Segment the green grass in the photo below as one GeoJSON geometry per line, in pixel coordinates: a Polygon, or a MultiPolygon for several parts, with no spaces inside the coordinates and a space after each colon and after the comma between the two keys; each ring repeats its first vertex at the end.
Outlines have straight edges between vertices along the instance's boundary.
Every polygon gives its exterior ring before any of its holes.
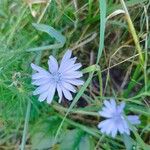
{"type": "Polygon", "coordinates": [[[109,0],[109,1],[102,0],[92,1],[94,0],[80,1],[75,0],[69,1],[44,1],[42,4],[41,1],[34,0],[39,3],[32,5],[33,0],[29,3],[15,0],[0,0],[0,96],[0,149],[4,150],[15,149],[27,150],[30,149],[38,149],[42,150],[46,149],[67,150],[87,150],[102,149],[106,150],[121,149],[141,149],[148,150],[150,144],[149,140],[150,132],[150,111],[149,107],[150,87],[149,72],[150,74],[149,61],[149,23],[149,9],[150,4],[148,0],[128,0],[125,4],[118,1],[109,0]],[[74,96],[74,100],[70,104],[65,100],[60,104],[58,104],[58,95],[55,96],[51,105],[49,105],[44,102],[38,102],[37,97],[32,95],[32,91],[36,88],[31,83],[32,70],[30,64],[33,62],[47,69],[47,62],[49,55],[53,55],[60,60],[64,52],[68,48],[72,49],[74,54],[83,65],[83,70],[85,83],[74,96]],[[136,128],[131,126],[133,131],[130,137],[118,135],[115,139],[104,135],[97,129],[97,125],[101,119],[97,113],[101,108],[105,99],[109,99],[111,97],[115,97],[118,102],[122,101],[126,101],[126,114],[138,114],[142,123],[136,128]],[[118,9],[123,9],[128,15],[120,14],[106,20],[106,17],[118,9]]]}

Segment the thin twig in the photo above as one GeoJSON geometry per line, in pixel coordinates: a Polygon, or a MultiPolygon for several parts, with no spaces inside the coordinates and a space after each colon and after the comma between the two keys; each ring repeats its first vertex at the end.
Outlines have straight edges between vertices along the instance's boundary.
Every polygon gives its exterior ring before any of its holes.
{"type": "Polygon", "coordinates": [[[70,49],[73,50],[74,50],[78,48],[83,46],[84,45],[85,45],[95,39],[97,35],[97,33],[94,33],[93,35],[84,41],[80,43],[72,48],[70,49]]]}
{"type": "MultiPolygon", "coordinates": [[[[135,54],[137,55],[134,55],[118,63],[107,68],[102,70],[102,72],[106,71],[107,70],[117,66],[125,62],[130,60],[131,59],[135,58],[135,57],[139,56],[139,54],[135,54]]],[[[144,53],[144,52],[143,51],[143,53],[144,53]]]]}

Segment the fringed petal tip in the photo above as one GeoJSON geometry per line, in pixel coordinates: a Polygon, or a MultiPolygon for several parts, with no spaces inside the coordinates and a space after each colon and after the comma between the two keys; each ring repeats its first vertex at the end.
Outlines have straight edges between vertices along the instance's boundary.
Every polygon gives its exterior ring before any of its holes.
{"type": "Polygon", "coordinates": [[[35,68],[35,64],[33,63],[30,64],[30,65],[33,70],[35,68]]]}

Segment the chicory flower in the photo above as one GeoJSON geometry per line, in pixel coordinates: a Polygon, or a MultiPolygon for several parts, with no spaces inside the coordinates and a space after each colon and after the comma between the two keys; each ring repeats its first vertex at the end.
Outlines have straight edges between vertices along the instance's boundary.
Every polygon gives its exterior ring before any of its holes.
{"type": "Polygon", "coordinates": [[[106,119],[98,124],[98,128],[99,128],[101,132],[111,136],[114,137],[116,136],[119,131],[120,134],[124,134],[125,133],[129,135],[130,133],[130,128],[129,128],[127,120],[132,124],[140,124],[140,121],[138,116],[136,115],[128,115],[126,120],[123,114],[124,106],[125,108],[125,103],[123,102],[120,103],[120,105],[117,105],[114,99],[109,100],[111,101],[105,100],[104,103],[104,108],[103,106],[102,111],[99,111],[100,116],[105,117],[106,119]]]}
{"type": "Polygon", "coordinates": [[[33,80],[32,84],[38,86],[38,88],[32,93],[35,95],[39,95],[39,96],[38,100],[41,101],[47,100],[47,103],[51,103],[53,99],[56,89],[59,97],[59,102],[61,102],[63,94],[66,99],[71,100],[73,99],[71,92],[75,93],[76,91],[75,86],[83,85],[84,82],[80,79],[83,75],[81,71],[79,71],[77,70],[81,68],[81,63],[76,63],[76,57],[71,58],[72,52],[71,50],[68,50],[64,55],[59,65],[56,59],[51,55],[49,58],[48,62],[49,70],[47,71],[44,69],[32,63],[31,65],[32,69],[36,71],[36,73],[32,75],[32,80],[33,80]]]}

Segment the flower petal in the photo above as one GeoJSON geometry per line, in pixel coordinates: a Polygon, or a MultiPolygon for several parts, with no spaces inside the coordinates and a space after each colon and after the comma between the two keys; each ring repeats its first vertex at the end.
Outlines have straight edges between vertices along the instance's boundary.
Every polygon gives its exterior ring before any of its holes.
{"type": "Polygon", "coordinates": [[[32,75],[32,80],[41,79],[41,78],[45,78],[46,76],[41,73],[36,73],[32,75]]]}
{"type": "Polygon", "coordinates": [[[66,74],[68,74],[68,73],[76,71],[80,68],[81,68],[82,64],[81,66],[81,63],[77,63],[73,65],[72,66],[69,70],[65,71],[66,74]]]}
{"type": "Polygon", "coordinates": [[[116,103],[114,99],[110,99],[110,103],[113,110],[117,109],[116,108],[116,103]]]}
{"type": "Polygon", "coordinates": [[[108,127],[111,123],[112,121],[112,119],[107,119],[103,121],[102,121],[98,124],[98,128],[108,127]]]}
{"type": "Polygon", "coordinates": [[[44,91],[46,92],[41,93],[38,99],[38,101],[42,102],[42,101],[46,100],[46,99],[48,95],[48,91],[44,91]]]}
{"type": "Polygon", "coordinates": [[[111,112],[107,111],[99,111],[100,116],[107,118],[111,118],[113,114],[111,112]]]}
{"type": "Polygon", "coordinates": [[[106,134],[109,135],[116,127],[112,121],[111,125],[110,123],[108,127],[107,126],[106,134]]]}
{"type": "Polygon", "coordinates": [[[66,99],[70,100],[74,99],[73,98],[70,92],[62,86],[61,87],[61,88],[66,99]]]}
{"type": "Polygon", "coordinates": [[[78,85],[83,85],[84,83],[84,81],[83,80],[75,79],[65,79],[65,82],[67,82],[73,85],[80,86],[78,85]]]}
{"type": "Polygon", "coordinates": [[[116,105],[113,104],[112,106],[112,102],[107,100],[104,100],[104,102],[105,108],[104,106],[102,110],[110,113],[111,114],[115,113],[116,112],[116,108],[114,106],[116,105]]]}
{"type": "Polygon", "coordinates": [[[122,113],[125,106],[125,102],[121,102],[120,105],[117,106],[117,109],[118,113],[122,113]]]}
{"type": "Polygon", "coordinates": [[[58,71],[58,63],[56,59],[52,56],[50,56],[48,62],[49,67],[49,71],[52,73],[54,73],[58,71]]]}
{"type": "Polygon", "coordinates": [[[117,127],[118,130],[122,135],[125,131],[125,129],[122,123],[123,122],[119,123],[118,122],[117,127]]]}
{"type": "Polygon", "coordinates": [[[62,59],[61,63],[63,63],[69,59],[70,59],[71,55],[72,55],[72,51],[71,50],[67,50],[62,59]]]}
{"type": "Polygon", "coordinates": [[[124,133],[128,134],[129,135],[130,134],[129,127],[126,120],[124,119],[122,119],[122,124],[124,128],[124,133]]]}
{"type": "Polygon", "coordinates": [[[135,115],[128,115],[127,117],[130,123],[133,124],[140,124],[142,122],[139,120],[139,116],[135,115]]]}
{"type": "Polygon", "coordinates": [[[117,135],[117,128],[114,128],[114,130],[112,130],[111,134],[113,138],[117,135]]]}
{"type": "Polygon", "coordinates": [[[73,70],[77,70],[82,67],[81,63],[78,63],[74,64],[74,65],[71,69],[71,70],[75,71],[73,70]]]}
{"type": "Polygon", "coordinates": [[[83,76],[82,72],[78,71],[73,71],[75,72],[71,72],[67,74],[62,74],[64,79],[70,79],[79,78],[83,76]]]}
{"type": "Polygon", "coordinates": [[[104,104],[107,108],[111,108],[111,104],[110,101],[106,100],[104,100],[104,104]]]}
{"type": "Polygon", "coordinates": [[[100,133],[106,133],[107,129],[108,128],[104,127],[103,128],[102,127],[100,131],[102,132],[100,133]]]}
{"type": "Polygon", "coordinates": [[[69,84],[70,83],[64,82],[62,81],[61,83],[64,88],[70,91],[75,93],[76,91],[73,85],[69,84]]]}
{"type": "Polygon", "coordinates": [[[47,102],[49,105],[52,101],[56,90],[56,84],[55,84],[51,85],[51,86],[48,91],[47,102]]]}
{"type": "Polygon", "coordinates": [[[33,93],[33,95],[37,95],[42,93],[46,91],[50,88],[50,84],[46,84],[39,86],[33,93]]]}
{"type": "Polygon", "coordinates": [[[37,86],[45,84],[47,84],[52,81],[51,80],[50,78],[42,78],[37,80],[36,80],[32,82],[33,85],[37,85],[37,86]]]}
{"type": "Polygon", "coordinates": [[[73,57],[75,58],[72,58],[64,62],[61,62],[60,64],[59,71],[60,73],[65,72],[68,70],[69,70],[73,67],[75,62],[77,58],[78,57],[73,57]]]}
{"type": "Polygon", "coordinates": [[[31,64],[32,69],[38,72],[43,74],[44,75],[49,75],[49,72],[44,69],[43,68],[36,65],[32,63],[31,64]]]}
{"type": "Polygon", "coordinates": [[[62,91],[59,85],[57,83],[57,90],[59,98],[59,101],[58,102],[60,103],[62,99],[62,91]]]}
{"type": "Polygon", "coordinates": [[[51,78],[52,77],[50,73],[46,72],[48,73],[36,73],[32,75],[32,80],[34,80],[44,78],[51,78]]]}

